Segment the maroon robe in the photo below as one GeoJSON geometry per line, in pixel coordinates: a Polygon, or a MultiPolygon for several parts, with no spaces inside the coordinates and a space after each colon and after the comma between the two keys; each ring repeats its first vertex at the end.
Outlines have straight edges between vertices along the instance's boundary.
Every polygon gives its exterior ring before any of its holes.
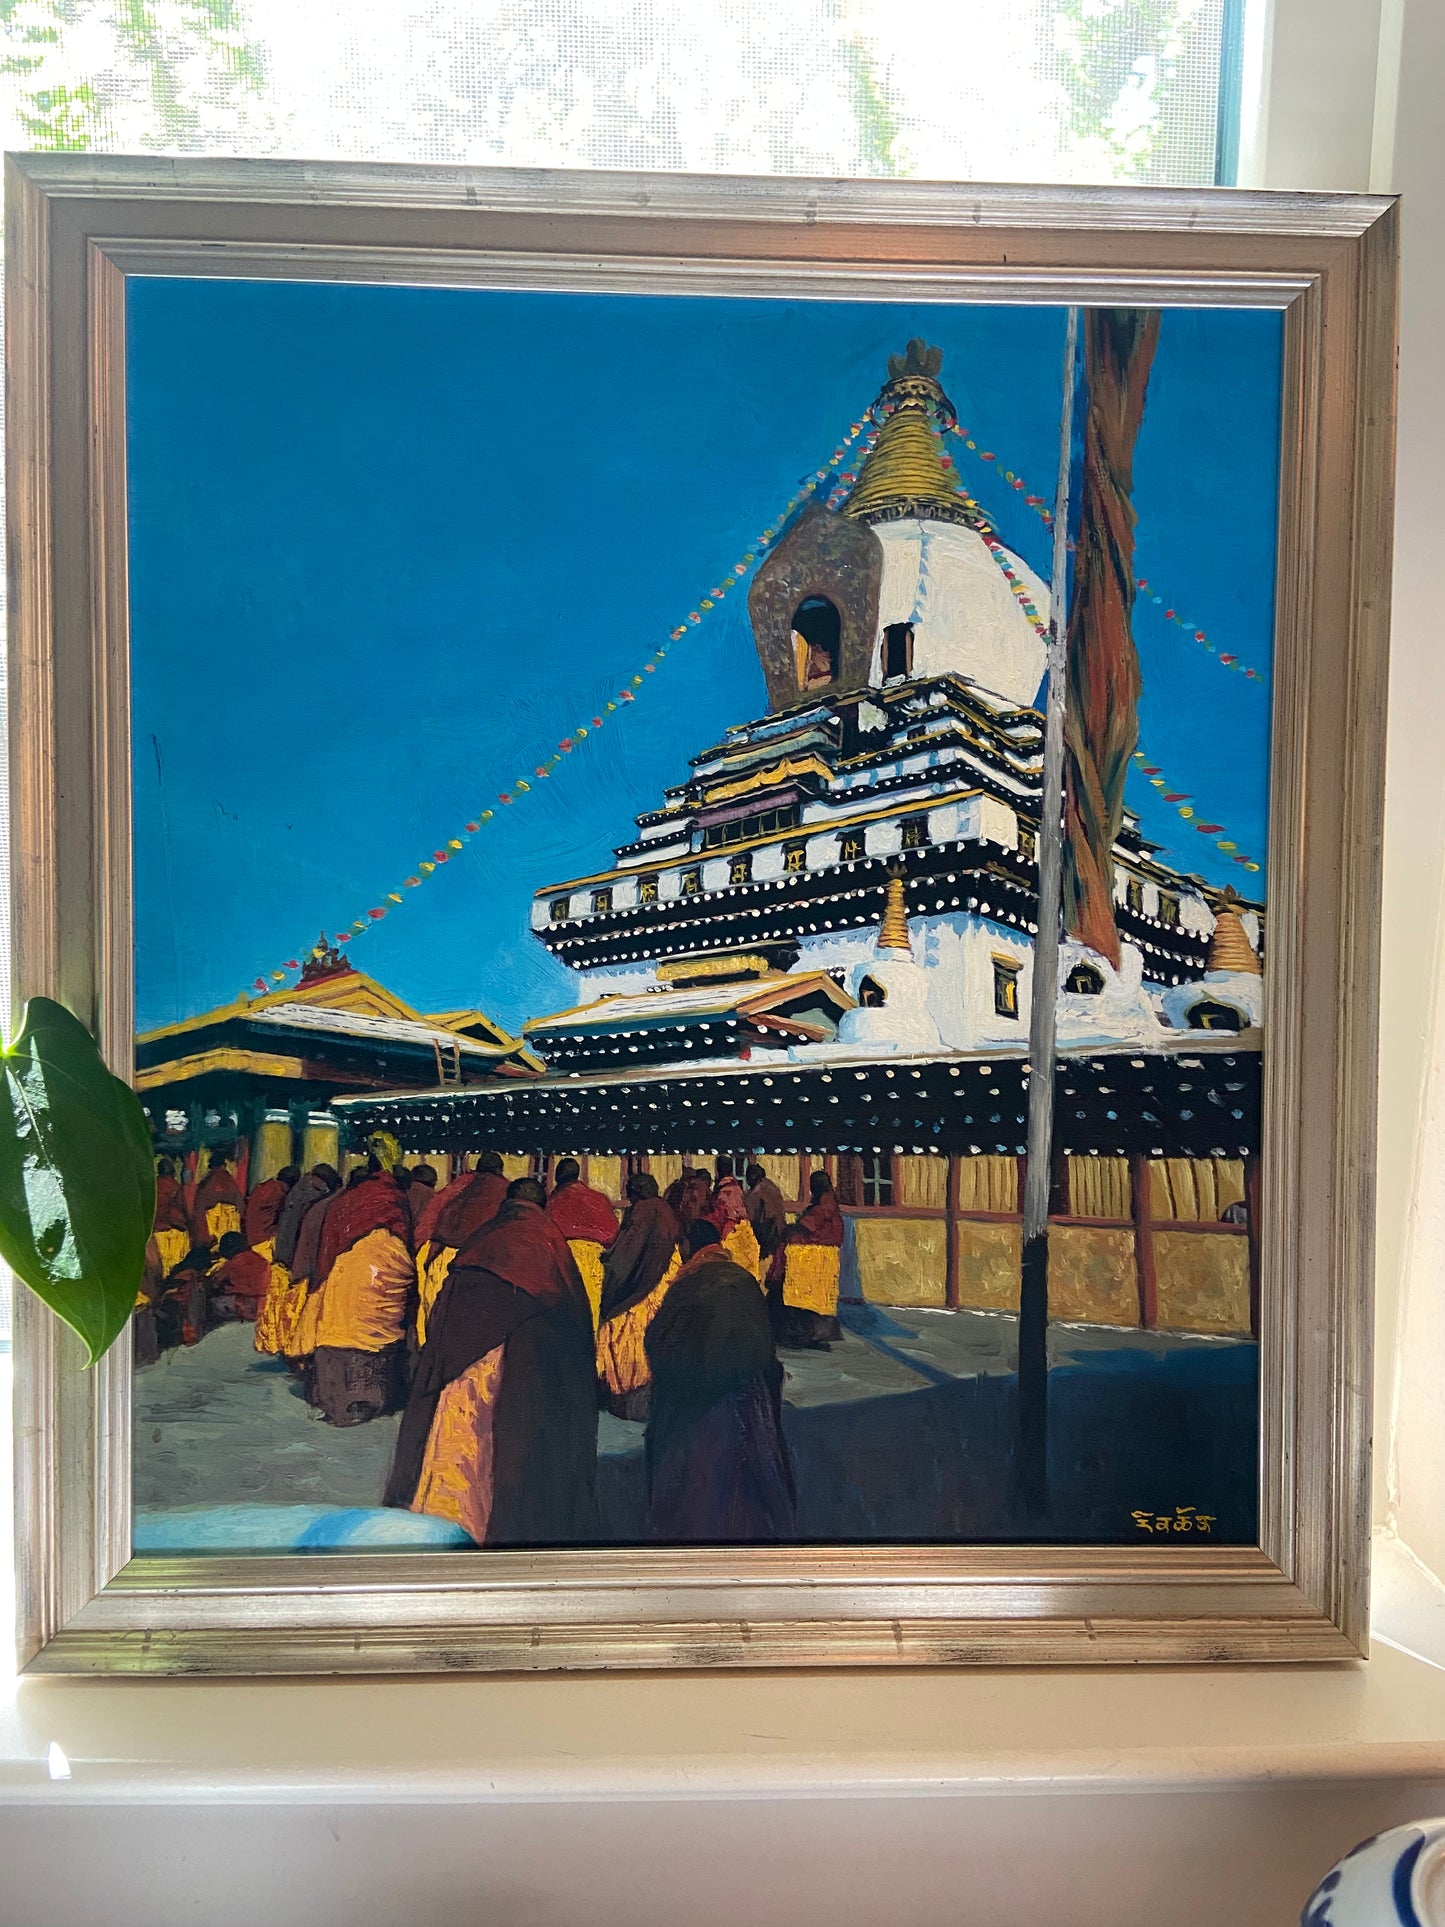
{"type": "Polygon", "coordinates": [[[282,1208],[289,1193],[290,1185],[277,1175],[257,1184],[246,1201],[243,1219],[243,1233],[249,1246],[253,1247],[275,1236],[282,1208]]]}
{"type": "Polygon", "coordinates": [[[210,1237],[207,1220],[208,1212],[217,1205],[234,1205],[239,1215],[244,1208],[244,1198],[234,1176],[223,1166],[209,1171],[196,1187],[192,1204],[191,1225],[192,1235],[196,1244],[203,1245],[209,1243],[210,1237]]]}
{"type": "Polygon", "coordinates": [[[554,1190],[546,1206],[549,1218],[565,1238],[595,1242],[605,1248],[611,1245],[618,1233],[618,1218],[612,1203],[600,1192],[586,1185],[579,1178],[554,1190]]]}

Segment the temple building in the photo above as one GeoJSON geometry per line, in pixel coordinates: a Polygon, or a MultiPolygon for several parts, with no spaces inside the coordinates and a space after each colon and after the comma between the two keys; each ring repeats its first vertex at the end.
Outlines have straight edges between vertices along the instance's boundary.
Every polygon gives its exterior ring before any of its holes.
{"type": "MultiPolygon", "coordinates": [[[[748,606],[770,709],[693,757],[690,772],[597,871],[540,888],[530,913],[533,935],[576,974],[576,1005],[524,1027],[548,1074],[471,1091],[339,1102],[358,1131],[382,1122],[419,1151],[500,1148],[515,1160],[589,1154],[614,1192],[627,1166],[648,1165],[666,1182],[687,1161],[757,1155],[792,1199],[803,1200],[811,1168],[830,1168],[849,1221],[844,1290],[873,1302],[960,1307],[1016,1304],[1043,741],[1040,697],[1049,591],[999,540],[952,468],[942,438],[954,419],[935,350],[916,342],[895,358],[873,410],[877,438],[845,496],[803,508],[754,576],[748,606]]],[[[1170,867],[1127,815],[1112,856],[1121,964],[1066,942],[1061,972],[1051,1302],[1056,1316],[1113,1324],[1247,1332],[1255,1293],[1251,1206],[1259,1138],[1263,909],[1170,867]]]]}
{"type": "Polygon", "coordinates": [[[423,1015],[353,965],[323,938],[306,960],[296,986],[228,1004],[137,1036],[135,1084],[149,1117],[157,1150],[184,1162],[202,1150],[223,1149],[253,1184],[292,1162],[308,1169],[318,1161],[341,1163],[338,1116],[331,1107],[336,1096],[364,1091],[472,1088],[492,1081],[541,1076],[544,1067],[531,1051],[478,1010],[423,1015]]]}

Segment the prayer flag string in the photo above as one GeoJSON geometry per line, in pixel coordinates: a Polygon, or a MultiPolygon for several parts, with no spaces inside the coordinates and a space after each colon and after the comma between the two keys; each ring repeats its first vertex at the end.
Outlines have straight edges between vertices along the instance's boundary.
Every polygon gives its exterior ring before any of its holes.
{"type": "Polygon", "coordinates": [[[1224,824],[1206,819],[1209,815],[1188,792],[1180,792],[1172,786],[1160,767],[1154,764],[1143,749],[1135,749],[1132,760],[1166,804],[1173,806],[1180,818],[1198,833],[1210,837],[1217,849],[1230,857],[1233,862],[1250,872],[1260,872],[1261,863],[1240,852],[1237,841],[1232,838],[1224,824]]]}
{"type": "MultiPolygon", "coordinates": [[[[488,807],[477,810],[400,880],[398,886],[383,893],[344,929],[334,931],[331,940],[338,946],[349,945],[409,901],[404,893],[417,888],[457,855],[496,818],[498,806],[510,809],[532,792],[536,783],[549,780],[564,758],[633,703],[669,652],[667,645],[659,647],[597,712],[563,736],[552,751],[532,766],[531,775],[517,774],[488,807]]],[[[833,484],[853,445],[863,438],[860,454],[866,454],[876,441],[878,429],[869,414],[853,422],[824,465],[800,479],[797,489],[741,556],[667,634],[671,645],[684,640],[745,578],[779,537],[790,515],[826,483],[833,484]]],[[[243,994],[272,992],[303,967],[303,958],[320,958],[325,952],[325,939],[264,975],[258,975],[243,994]]]]}
{"type": "MultiPolygon", "coordinates": [[[[1262,673],[1242,662],[1237,653],[1220,649],[1205,629],[1168,604],[1165,596],[1158,592],[1147,578],[1139,577],[1135,579],[1136,592],[1147,604],[1158,609],[1164,619],[1206,651],[1222,666],[1252,682],[1262,684],[1267,680],[1262,673]]],[[[1045,498],[1028,492],[1023,478],[1007,467],[994,451],[980,447],[977,440],[962,426],[945,424],[981,462],[994,469],[1001,478],[1048,527],[1052,526],[1053,516],[1045,498]]]]}

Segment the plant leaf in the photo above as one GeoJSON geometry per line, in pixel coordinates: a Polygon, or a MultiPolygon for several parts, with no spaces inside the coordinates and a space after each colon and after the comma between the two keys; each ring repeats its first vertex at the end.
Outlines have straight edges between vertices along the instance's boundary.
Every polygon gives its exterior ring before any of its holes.
{"type": "Polygon", "coordinates": [[[141,1281],[154,1212],[155,1172],[150,1130],[141,1103],[129,1086],[109,1072],[89,1031],[64,1006],[37,996],[26,1005],[20,1036],[0,1053],[5,1088],[0,1107],[0,1255],[32,1290],[82,1338],[93,1365],[126,1326],[141,1281]]]}

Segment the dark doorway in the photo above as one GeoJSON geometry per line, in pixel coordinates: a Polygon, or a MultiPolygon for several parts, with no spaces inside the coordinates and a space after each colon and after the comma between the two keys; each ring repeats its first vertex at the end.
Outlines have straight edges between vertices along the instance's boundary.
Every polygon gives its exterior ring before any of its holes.
{"type": "Polygon", "coordinates": [[[913,623],[903,622],[886,625],[883,633],[882,656],[882,676],[885,681],[898,678],[906,678],[912,675],[914,630],[913,623]]]}
{"type": "Polygon", "coordinates": [[[837,608],[827,598],[811,597],[801,603],[793,615],[792,622],[799,688],[804,690],[823,687],[836,681],[839,668],[841,636],[841,620],[837,608]]]}

